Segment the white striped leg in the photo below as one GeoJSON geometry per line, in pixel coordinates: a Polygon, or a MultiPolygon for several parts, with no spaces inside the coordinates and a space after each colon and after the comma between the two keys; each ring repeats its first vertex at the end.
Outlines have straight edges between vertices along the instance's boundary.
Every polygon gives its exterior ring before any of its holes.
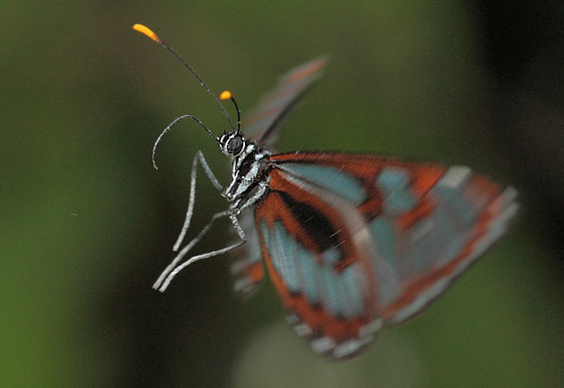
{"type": "Polygon", "coordinates": [[[164,292],[174,277],[184,268],[196,261],[212,257],[228,252],[244,244],[247,240],[237,218],[236,218],[231,209],[215,214],[214,215],[208,224],[201,230],[199,234],[182,249],[173,260],[161,274],[153,286],[154,289],[158,289],[160,292],[164,292]],[[241,240],[238,242],[224,248],[191,257],[183,263],[179,265],[177,264],[184,258],[191,248],[203,238],[211,228],[216,219],[218,219],[225,216],[229,216],[241,240]]]}
{"type": "Polygon", "coordinates": [[[206,174],[214,186],[219,192],[223,192],[223,188],[209,167],[202,152],[198,150],[193,161],[190,184],[189,203],[184,223],[180,233],[173,247],[173,251],[177,252],[185,236],[190,224],[192,215],[193,215],[195,200],[196,181],[198,160],[199,159],[206,174]]]}
{"type": "MultiPolygon", "coordinates": [[[[166,290],[172,279],[184,268],[194,262],[203,259],[215,256],[233,250],[248,241],[237,218],[236,213],[233,209],[214,214],[208,224],[202,229],[198,235],[183,248],[161,274],[153,286],[153,288],[162,292],[166,290]],[[241,241],[224,248],[192,257],[182,264],[178,265],[192,248],[208,233],[215,220],[228,215],[241,241]]],[[[196,184],[198,160],[199,160],[206,174],[214,186],[218,191],[222,192],[223,188],[209,167],[202,152],[198,151],[194,157],[191,175],[189,201],[187,212],[183,226],[179,236],[173,247],[173,251],[178,251],[181,244],[184,239],[190,224],[194,209],[196,184]]]]}

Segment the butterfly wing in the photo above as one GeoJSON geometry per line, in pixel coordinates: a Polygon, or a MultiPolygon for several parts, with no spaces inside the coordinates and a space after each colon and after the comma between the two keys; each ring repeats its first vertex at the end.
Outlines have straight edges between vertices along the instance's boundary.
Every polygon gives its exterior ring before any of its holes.
{"type": "MultiPolygon", "coordinates": [[[[249,210],[241,216],[240,223],[247,237],[247,243],[242,245],[231,252],[233,259],[231,266],[231,272],[234,279],[234,289],[237,294],[241,296],[244,301],[253,296],[260,287],[264,277],[264,273],[262,261],[262,256],[259,243],[257,229],[256,229],[253,215],[249,210]]],[[[235,234],[234,239],[239,239],[235,234]]]]}
{"type": "Polygon", "coordinates": [[[319,57],[301,65],[291,70],[285,75],[281,77],[275,89],[263,96],[256,107],[242,125],[247,138],[256,140],[264,146],[271,146],[277,139],[277,132],[297,103],[304,95],[314,82],[320,78],[327,59],[324,57],[319,57]]]}
{"type": "MultiPolygon", "coordinates": [[[[290,70],[287,74],[281,77],[276,87],[270,92],[262,97],[259,103],[243,124],[247,138],[257,140],[264,145],[270,145],[277,140],[277,132],[285,120],[314,82],[320,78],[327,59],[323,57],[319,57],[290,70]]],[[[249,241],[232,252],[233,260],[231,270],[235,279],[234,284],[235,291],[245,299],[251,297],[259,288],[263,277],[262,258],[253,216],[245,214],[240,221],[249,241]]],[[[238,236],[234,233],[233,239],[238,241],[238,236]]]]}
{"type": "Polygon", "coordinates": [[[352,357],[369,343],[380,328],[403,322],[420,312],[491,246],[507,230],[508,221],[516,214],[515,191],[511,188],[505,189],[465,167],[445,167],[433,164],[415,164],[370,156],[322,153],[294,153],[271,156],[275,167],[270,174],[270,192],[256,209],[255,218],[262,250],[270,275],[286,306],[290,321],[299,335],[308,339],[313,350],[337,358],[352,357]]]}
{"type": "Polygon", "coordinates": [[[273,170],[271,174],[272,189],[255,210],[255,218],[263,255],[272,281],[278,290],[287,309],[287,317],[298,335],[307,339],[315,353],[329,354],[337,358],[352,356],[372,339],[372,335],[382,323],[378,318],[375,277],[375,272],[370,259],[376,253],[369,237],[357,232],[367,229],[361,214],[350,202],[331,192],[320,190],[307,182],[286,174],[280,170],[273,170]]]}

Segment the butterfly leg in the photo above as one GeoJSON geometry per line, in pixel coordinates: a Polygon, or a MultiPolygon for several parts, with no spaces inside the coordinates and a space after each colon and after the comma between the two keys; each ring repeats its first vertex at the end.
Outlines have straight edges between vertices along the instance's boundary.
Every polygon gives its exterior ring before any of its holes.
{"type": "Polygon", "coordinates": [[[184,239],[190,224],[194,209],[195,199],[196,181],[198,160],[199,160],[206,174],[214,186],[219,192],[223,192],[223,188],[209,167],[205,158],[201,151],[197,151],[193,161],[190,184],[189,203],[184,223],[180,233],[173,247],[173,251],[177,252],[181,244],[184,239]]]}
{"type": "MultiPolygon", "coordinates": [[[[192,263],[199,260],[219,255],[232,250],[244,244],[247,240],[242,228],[237,218],[237,213],[234,208],[214,214],[208,224],[201,230],[199,234],[184,247],[161,274],[153,286],[154,289],[164,292],[174,277],[183,269],[192,263]],[[194,256],[190,258],[180,265],[178,264],[186,255],[207,233],[211,228],[215,220],[225,216],[229,217],[241,241],[221,249],[194,256]]],[[[198,161],[199,160],[206,174],[214,186],[218,191],[222,192],[223,188],[209,167],[202,152],[198,151],[194,159],[191,174],[191,179],[188,209],[181,232],[173,248],[174,251],[178,251],[179,247],[184,239],[190,224],[195,202],[195,192],[198,161]]]]}
{"type": "Polygon", "coordinates": [[[209,222],[194,239],[189,242],[177,255],[170,264],[161,274],[153,286],[154,289],[158,289],[160,292],[164,292],[174,277],[183,269],[196,261],[216,256],[233,250],[245,243],[247,239],[236,217],[232,214],[232,210],[227,210],[225,211],[214,214],[209,222]],[[224,248],[193,256],[180,265],[177,265],[193,247],[196,244],[204,237],[211,228],[215,220],[225,216],[229,216],[234,225],[241,240],[224,248]]]}

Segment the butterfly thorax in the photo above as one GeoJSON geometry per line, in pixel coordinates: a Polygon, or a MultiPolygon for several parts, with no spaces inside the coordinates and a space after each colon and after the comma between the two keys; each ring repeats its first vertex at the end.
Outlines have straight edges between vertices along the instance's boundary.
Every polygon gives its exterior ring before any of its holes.
{"type": "Polygon", "coordinates": [[[232,202],[230,208],[238,212],[243,209],[257,203],[266,193],[269,181],[268,173],[272,167],[270,161],[270,151],[253,140],[246,140],[240,132],[236,131],[232,131],[223,135],[220,139],[220,148],[224,154],[232,156],[232,181],[225,189],[223,194],[228,200],[232,202]]]}

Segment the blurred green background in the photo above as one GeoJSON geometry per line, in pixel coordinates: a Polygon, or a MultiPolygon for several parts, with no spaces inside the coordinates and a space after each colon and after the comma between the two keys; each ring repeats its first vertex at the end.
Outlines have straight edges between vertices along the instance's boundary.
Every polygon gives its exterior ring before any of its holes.
{"type": "MultiPolygon", "coordinates": [[[[149,2],[71,1],[3,1],[0,48],[0,201],[0,387],[564,387],[564,310],[561,220],[564,216],[564,131],[564,4],[560,1],[305,1],[181,1],[149,2]],[[183,122],[163,141],[158,152],[159,172],[151,169],[151,146],[162,129],[179,114],[193,113],[217,133],[227,129],[224,117],[192,76],[165,50],[131,28],[134,23],[145,23],[183,55],[217,93],[230,88],[244,113],[290,68],[324,53],[332,57],[324,78],[287,123],[278,150],[334,149],[396,155],[413,159],[468,165],[520,190],[522,213],[507,237],[422,316],[402,327],[384,333],[365,355],[341,364],[318,358],[295,336],[283,320],[281,303],[269,282],[251,301],[242,304],[232,295],[227,256],[199,262],[184,271],[164,295],[151,290],[151,285],[173,256],[170,250],[180,228],[187,203],[190,166],[195,151],[202,149],[222,183],[229,180],[227,162],[207,135],[193,123],[183,122]]],[[[228,206],[205,178],[199,181],[194,232],[214,213],[228,206]]],[[[224,222],[198,248],[199,253],[222,245],[228,233],[224,222]]]]}

